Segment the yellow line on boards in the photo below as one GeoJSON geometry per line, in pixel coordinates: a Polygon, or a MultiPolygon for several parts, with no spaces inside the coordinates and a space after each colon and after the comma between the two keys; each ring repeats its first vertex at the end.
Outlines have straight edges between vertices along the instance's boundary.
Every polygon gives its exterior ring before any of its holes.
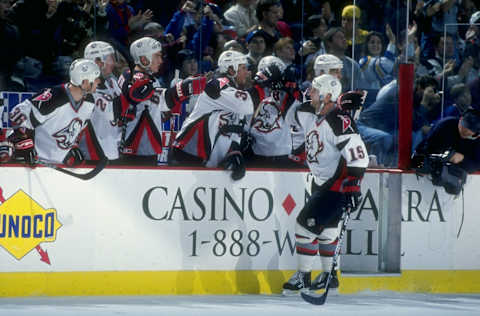
{"type": "MultiPolygon", "coordinates": [[[[92,272],[32,272],[0,273],[0,297],[45,296],[83,296],[106,295],[196,295],[247,294],[277,294],[281,292],[282,285],[291,275],[295,271],[281,271],[277,270],[267,271],[243,270],[241,271],[114,271],[92,272]]],[[[480,293],[480,270],[463,270],[459,271],[441,270],[416,271],[410,270],[397,275],[389,276],[371,274],[371,276],[340,275],[340,293],[347,294],[363,291],[388,291],[411,292],[446,293],[480,293]]],[[[312,276],[316,275],[315,271],[312,276]]]]}

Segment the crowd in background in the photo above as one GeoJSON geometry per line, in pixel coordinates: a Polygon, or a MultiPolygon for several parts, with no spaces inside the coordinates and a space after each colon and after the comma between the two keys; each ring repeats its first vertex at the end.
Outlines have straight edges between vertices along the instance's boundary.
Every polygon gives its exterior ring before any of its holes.
{"type": "MultiPolygon", "coordinates": [[[[117,75],[130,65],[129,45],[138,38],[149,36],[160,41],[163,47],[164,63],[155,76],[164,87],[170,87],[176,70],[180,79],[199,74],[205,74],[215,70],[219,55],[226,50],[237,50],[247,55],[252,76],[256,73],[257,64],[262,57],[273,54],[282,60],[298,86],[304,91],[310,86],[314,76],[314,62],[316,57],[327,52],[343,60],[342,80],[343,91],[359,89],[368,90],[367,101],[358,120],[359,130],[371,154],[377,155],[379,165],[394,166],[396,162],[398,123],[398,67],[400,63],[409,62],[415,65],[413,132],[413,146],[419,143],[438,119],[446,115],[460,116],[469,106],[480,108],[480,16],[478,0],[447,0],[411,1],[407,7],[407,0],[358,0],[354,7],[352,1],[296,0],[200,0],[177,1],[140,0],[0,0],[0,39],[4,46],[0,53],[0,91],[26,91],[33,92],[68,81],[68,69],[73,60],[82,56],[86,44],[95,39],[106,41],[116,49],[117,75]],[[410,24],[406,29],[407,16],[410,24]]],[[[195,105],[190,101],[187,112],[195,105]]]]}

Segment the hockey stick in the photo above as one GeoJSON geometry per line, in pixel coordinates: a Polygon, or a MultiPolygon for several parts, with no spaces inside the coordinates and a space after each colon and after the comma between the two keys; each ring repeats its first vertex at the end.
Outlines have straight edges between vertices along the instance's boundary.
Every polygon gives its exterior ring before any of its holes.
{"type": "Polygon", "coordinates": [[[59,165],[39,159],[36,160],[35,163],[41,165],[51,168],[63,173],[74,177],[83,180],[89,180],[96,176],[98,174],[106,167],[108,163],[108,159],[104,155],[99,161],[97,165],[91,170],[88,172],[84,174],[79,174],[59,166],[59,165]]]}
{"type": "Polygon", "coordinates": [[[333,273],[338,263],[338,258],[340,253],[344,238],[346,230],[347,225],[349,220],[352,209],[352,207],[350,204],[347,208],[341,228],[339,236],[338,241],[334,254],[332,264],[326,283],[325,288],[325,292],[322,294],[318,294],[306,292],[301,292],[301,296],[305,301],[314,305],[321,305],[325,304],[329,289],[331,278],[332,280],[333,273]]]}

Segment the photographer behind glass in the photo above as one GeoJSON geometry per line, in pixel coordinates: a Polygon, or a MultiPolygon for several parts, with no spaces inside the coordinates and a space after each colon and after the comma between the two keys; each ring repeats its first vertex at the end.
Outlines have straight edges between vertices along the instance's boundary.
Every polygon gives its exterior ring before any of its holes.
{"type": "Polygon", "coordinates": [[[437,122],[430,131],[425,138],[416,148],[412,158],[412,168],[420,175],[431,174],[432,184],[443,187],[447,193],[456,195],[460,193],[466,180],[467,174],[480,170],[480,111],[469,107],[460,118],[452,117],[447,117],[437,122]]]}

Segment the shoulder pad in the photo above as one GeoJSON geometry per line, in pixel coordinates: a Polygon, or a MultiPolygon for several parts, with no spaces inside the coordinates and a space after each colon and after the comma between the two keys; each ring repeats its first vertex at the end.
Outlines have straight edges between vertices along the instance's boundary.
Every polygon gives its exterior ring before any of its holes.
{"type": "Polygon", "coordinates": [[[356,134],[358,133],[356,124],[349,114],[346,113],[337,108],[327,114],[326,119],[333,131],[336,136],[352,134],[356,134]]]}
{"type": "Polygon", "coordinates": [[[311,104],[312,103],[308,101],[303,103],[298,107],[297,111],[302,112],[309,112],[314,114],[315,113],[315,109],[314,108],[311,104]]]}
{"type": "Polygon", "coordinates": [[[218,99],[220,96],[220,91],[228,87],[230,82],[228,78],[224,77],[220,77],[220,78],[213,79],[209,81],[206,85],[205,90],[204,90],[207,95],[213,99],[218,99]]]}
{"type": "Polygon", "coordinates": [[[61,106],[69,102],[68,94],[67,96],[64,86],[60,85],[61,86],[56,86],[52,88],[48,88],[37,94],[33,96],[30,100],[34,107],[43,115],[49,114],[49,113],[53,112],[56,108],[61,106]]]}

